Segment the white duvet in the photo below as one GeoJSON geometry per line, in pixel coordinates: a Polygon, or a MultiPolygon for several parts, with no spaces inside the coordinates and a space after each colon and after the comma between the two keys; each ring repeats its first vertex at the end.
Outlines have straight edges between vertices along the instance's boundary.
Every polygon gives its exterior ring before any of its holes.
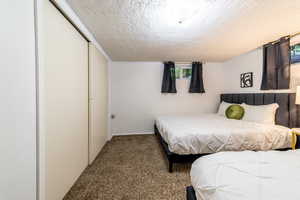
{"type": "Polygon", "coordinates": [[[267,150],[285,148],[290,147],[291,136],[290,129],[282,126],[257,123],[239,120],[228,119],[225,117],[214,114],[201,114],[203,115],[187,116],[164,116],[156,118],[156,125],[163,138],[168,144],[170,151],[179,154],[194,154],[213,153],[223,151],[257,150],[267,150]]]}
{"type": "Polygon", "coordinates": [[[191,173],[191,181],[196,193],[197,200],[289,200],[287,199],[296,200],[300,199],[300,150],[291,151],[262,151],[256,152],[252,151],[234,152],[222,152],[202,157],[195,161],[192,166],[191,173]]]}

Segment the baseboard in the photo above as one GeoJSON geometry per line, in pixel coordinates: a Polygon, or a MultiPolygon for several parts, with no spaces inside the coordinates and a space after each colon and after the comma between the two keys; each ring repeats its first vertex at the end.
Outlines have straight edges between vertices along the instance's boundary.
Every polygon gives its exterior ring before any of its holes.
{"type": "Polygon", "coordinates": [[[113,133],[112,136],[120,136],[135,135],[145,135],[154,134],[154,132],[152,131],[141,131],[139,132],[133,132],[119,133],[113,133]]]}

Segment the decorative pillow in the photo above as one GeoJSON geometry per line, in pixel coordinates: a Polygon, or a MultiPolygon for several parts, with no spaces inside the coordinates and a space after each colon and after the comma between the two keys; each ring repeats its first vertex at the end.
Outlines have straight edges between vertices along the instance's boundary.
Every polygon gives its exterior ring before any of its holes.
{"type": "Polygon", "coordinates": [[[226,110],[226,116],[228,119],[232,119],[241,120],[243,118],[245,111],[243,107],[239,105],[236,104],[234,105],[229,106],[226,110]]]}
{"type": "Polygon", "coordinates": [[[230,106],[235,104],[233,104],[222,101],[219,106],[218,113],[218,115],[225,116],[227,115],[225,115],[226,109],[230,106]]]}
{"type": "Polygon", "coordinates": [[[245,110],[245,114],[242,120],[256,122],[266,124],[275,124],[275,120],[276,110],[278,109],[279,105],[276,103],[265,105],[248,105],[244,103],[241,105],[243,106],[245,110]]]}

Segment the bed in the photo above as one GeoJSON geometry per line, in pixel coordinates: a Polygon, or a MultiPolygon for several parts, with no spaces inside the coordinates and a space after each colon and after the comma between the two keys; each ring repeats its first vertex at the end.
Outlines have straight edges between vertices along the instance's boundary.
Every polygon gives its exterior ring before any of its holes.
{"type": "Polygon", "coordinates": [[[240,94],[221,94],[220,100],[225,102],[238,104],[242,103],[246,103],[250,105],[265,105],[273,103],[277,103],[279,107],[276,113],[276,125],[270,126],[249,122],[235,120],[231,120],[212,114],[189,116],[171,116],[158,117],[154,125],[155,132],[163,148],[165,154],[169,162],[169,172],[172,172],[173,167],[173,163],[191,162],[204,155],[222,151],[259,150],[270,150],[274,149],[287,150],[290,146],[290,140],[289,127],[298,127],[300,124],[299,109],[295,104],[295,93],[242,93],[240,94]],[[176,134],[167,134],[171,132],[176,134]]]}
{"type": "Polygon", "coordinates": [[[278,125],[274,125],[238,120],[227,119],[226,117],[215,114],[198,114],[200,115],[176,116],[168,116],[158,117],[156,120],[156,126],[162,137],[167,144],[171,152],[182,155],[195,154],[208,154],[223,151],[261,150],[265,150],[287,148],[291,146],[290,128],[278,125]]]}
{"type": "Polygon", "coordinates": [[[242,200],[265,199],[279,200],[286,199],[300,199],[300,191],[298,188],[300,184],[300,176],[299,172],[300,168],[300,150],[278,151],[265,151],[221,152],[200,158],[193,163],[191,171],[191,181],[193,186],[187,188],[187,200],[242,200]]]}

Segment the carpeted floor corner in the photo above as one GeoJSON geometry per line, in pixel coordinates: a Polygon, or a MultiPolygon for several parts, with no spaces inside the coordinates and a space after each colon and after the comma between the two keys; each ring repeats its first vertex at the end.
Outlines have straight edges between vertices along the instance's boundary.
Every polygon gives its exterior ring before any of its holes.
{"type": "Polygon", "coordinates": [[[93,164],[87,168],[63,200],[186,200],[185,187],[191,185],[189,176],[190,164],[175,164],[173,173],[168,172],[166,159],[163,154],[160,144],[154,135],[139,135],[135,136],[119,136],[115,137],[109,142],[105,146],[93,164]]]}

